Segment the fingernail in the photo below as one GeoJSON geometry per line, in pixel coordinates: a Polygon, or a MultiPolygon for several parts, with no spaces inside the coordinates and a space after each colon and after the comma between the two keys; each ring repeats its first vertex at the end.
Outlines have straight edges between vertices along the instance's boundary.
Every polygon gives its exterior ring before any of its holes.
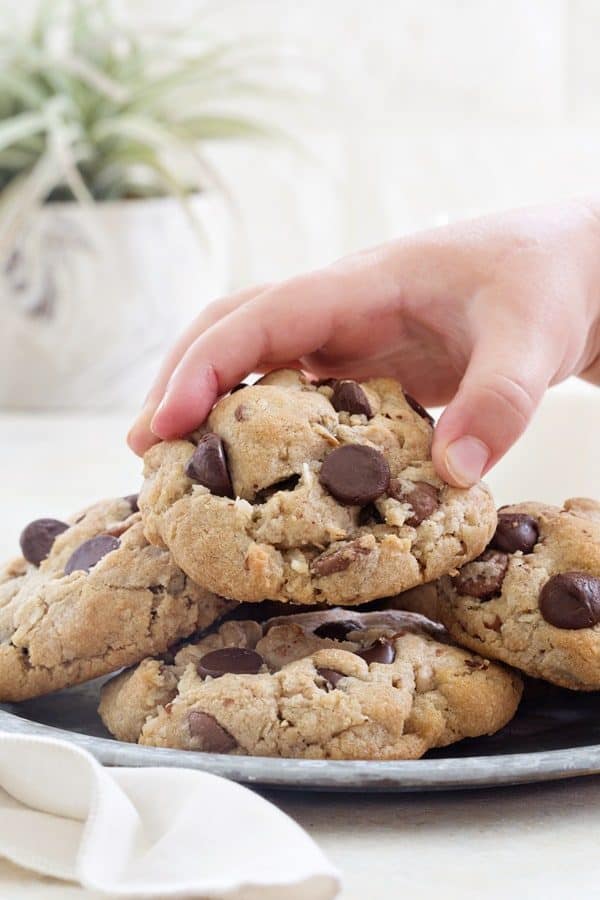
{"type": "Polygon", "coordinates": [[[128,441],[132,436],[135,437],[139,431],[148,428],[153,415],[154,406],[148,398],[142,407],[128,434],[128,441]]]}
{"type": "Polygon", "coordinates": [[[445,464],[454,481],[461,486],[469,487],[479,481],[489,460],[491,454],[489,448],[480,440],[472,436],[463,436],[452,443],[447,447],[445,455],[445,464]]]}
{"type": "Polygon", "coordinates": [[[150,422],[150,431],[158,437],[162,436],[156,431],[157,422],[161,415],[167,405],[168,400],[169,396],[169,391],[167,390],[164,395],[161,401],[155,411],[150,422]]]}

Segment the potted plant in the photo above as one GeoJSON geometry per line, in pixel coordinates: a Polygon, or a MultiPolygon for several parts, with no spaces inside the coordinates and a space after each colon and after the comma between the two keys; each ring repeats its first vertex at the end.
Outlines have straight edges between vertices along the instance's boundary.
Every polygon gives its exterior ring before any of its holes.
{"type": "Polygon", "coordinates": [[[261,49],[248,43],[195,38],[190,29],[142,31],[116,19],[102,0],[48,0],[37,7],[32,23],[19,35],[5,25],[0,47],[0,407],[108,407],[137,404],[164,347],[205,301],[227,288],[230,272],[231,204],[216,172],[201,151],[205,141],[273,136],[276,130],[262,117],[247,111],[247,100],[269,90],[253,70],[261,49]]]}

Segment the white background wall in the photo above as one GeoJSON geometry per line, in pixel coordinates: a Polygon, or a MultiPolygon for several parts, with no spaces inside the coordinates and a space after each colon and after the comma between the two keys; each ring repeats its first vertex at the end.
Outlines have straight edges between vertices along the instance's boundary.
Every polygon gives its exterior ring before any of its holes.
{"type": "MultiPolygon", "coordinates": [[[[335,87],[321,99],[319,122],[305,137],[328,164],[328,171],[313,171],[292,158],[263,148],[217,151],[240,200],[251,237],[252,277],[274,277],[327,259],[339,252],[448,218],[597,190],[600,173],[600,3],[595,0],[359,0],[248,0],[220,4],[219,26],[224,33],[271,33],[280,41],[295,44],[329,74],[335,87]]],[[[192,0],[130,0],[129,8],[146,17],[183,17],[203,6],[192,0]]]]}
{"type": "MultiPolygon", "coordinates": [[[[281,277],[402,232],[487,211],[593,192],[600,181],[600,0],[280,0],[113,0],[114,5],[141,23],[183,25],[191,17],[220,39],[253,34],[272,38],[275,46],[294,47],[305,60],[305,69],[318,73],[323,89],[301,134],[320,163],[314,166],[283,149],[246,146],[212,147],[211,154],[223,171],[240,206],[248,243],[247,254],[238,253],[238,282],[281,277]]],[[[36,0],[0,0],[0,9],[27,14],[36,0]]],[[[290,104],[281,123],[298,127],[298,109],[290,104]]]]}
{"type": "MultiPolygon", "coordinates": [[[[352,0],[219,0],[221,34],[268,33],[300,46],[335,83],[321,98],[318,121],[304,136],[323,161],[321,167],[310,166],[287,153],[262,147],[217,148],[214,153],[239,201],[250,244],[245,280],[282,276],[325,261],[345,251],[451,217],[599,190],[600,170],[600,0],[352,0]]],[[[49,437],[57,431],[43,421],[8,421],[1,453],[4,471],[14,474],[4,485],[5,532],[0,531],[0,543],[13,548],[15,525],[38,515],[66,514],[93,495],[133,491],[137,482],[138,465],[121,441],[130,417],[125,416],[111,430],[97,423],[66,423],[56,448],[49,437]],[[40,449],[40,433],[47,464],[40,469],[23,448],[40,449]],[[90,489],[88,461],[94,459],[94,487],[90,489]],[[71,461],[84,460],[80,470],[71,461]],[[57,476],[48,483],[48,470],[57,476]]],[[[533,428],[495,471],[491,480],[500,503],[527,496],[556,502],[571,494],[600,494],[595,404],[597,391],[583,391],[574,399],[569,385],[550,393],[533,428]]],[[[128,0],[128,9],[145,21],[161,18],[180,23],[201,4],[188,0],[128,0]]]]}

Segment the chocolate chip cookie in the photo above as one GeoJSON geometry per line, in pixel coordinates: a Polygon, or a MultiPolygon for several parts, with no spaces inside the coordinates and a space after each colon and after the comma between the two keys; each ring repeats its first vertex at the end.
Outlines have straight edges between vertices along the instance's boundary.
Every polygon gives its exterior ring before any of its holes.
{"type": "Polygon", "coordinates": [[[145,483],[139,498],[147,536],[152,543],[169,548],[180,568],[215,592],[240,601],[259,601],[267,598],[304,604],[357,604],[398,592],[445,574],[478,555],[490,539],[497,520],[492,498],[483,484],[464,491],[445,485],[436,475],[431,460],[432,425],[429,415],[390,378],[373,379],[360,384],[348,380],[311,383],[300,372],[286,370],[270,373],[254,386],[245,386],[216,403],[202,432],[195,439],[160,443],[145,455],[145,483]]]}
{"type": "Polygon", "coordinates": [[[489,546],[479,558],[463,567],[455,577],[444,577],[438,583],[437,614],[457,642],[487,656],[502,660],[537,678],[541,678],[560,686],[578,690],[600,690],[600,503],[578,498],[566,501],[562,509],[537,503],[524,503],[500,509],[497,529],[489,546]]]}
{"type": "Polygon", "coordinates": [[[493,733],[509,721],[517,709],[523,687],[519,676],[474,654],[450,645],[444,629],[420,616],[396,611],[363,613],[334,609],[270,619],[262,624],[252,620],[224,622],[218,630],[164,658],[145,660],[136,667],[118,675],[104,686],[99,711],[108,729],[119,739],[149,745],[228,754],[321,759],[417,759],[432,747],[441,747],[464,738],[493,733]]]}
{"type": "Polygon", "coordinates": [[[69,523],[46,518],[27,525],[20,538],[23,557],[9,564],[0,575],[0,701],[17,701],[36,696],[105,674],[165,649],[175,641],[211,624],[234,605],[194,584],[174,563],[168,553],[147,543],[135,497],[104,501],[93,506],[69,523]]]}

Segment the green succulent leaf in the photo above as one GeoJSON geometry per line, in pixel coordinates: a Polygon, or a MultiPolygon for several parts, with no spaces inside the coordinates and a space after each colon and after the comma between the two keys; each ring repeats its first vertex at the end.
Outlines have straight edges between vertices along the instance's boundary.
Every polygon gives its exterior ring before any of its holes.
{"type": "Polygon", "coordinates": [[[301,95],[282,80],[276,45],[264,39],[227,40],[211,36],[208,11],[197,26],[178,25],[156,31],[122,22],[105,0],[39,0],[30,26],[19,31],[9,19],[0,24],[0,251],[18,223],[35,205],[56,198],[88,202],[169,193],[185,203],[190,193],[212,187],[227,193],[217,172],[208,165],[201,152],[202,144],[214,140],[241,141],[270,140],[296,143],[278,124],[282,103],[301,95]]]}

